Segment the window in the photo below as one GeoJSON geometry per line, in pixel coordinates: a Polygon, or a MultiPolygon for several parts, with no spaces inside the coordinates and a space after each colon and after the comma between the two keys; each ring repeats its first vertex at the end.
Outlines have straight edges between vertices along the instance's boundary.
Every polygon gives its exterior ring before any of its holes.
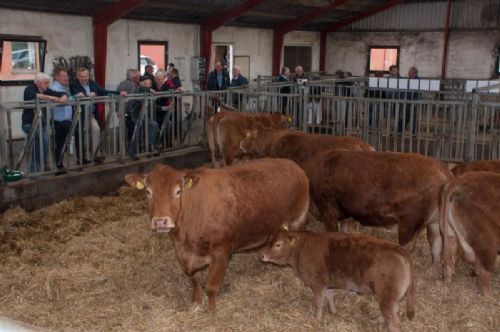
{"type": "Polygon", "coordinates": [[[166,69],[168,62],[168,42],[148,41],[138,41],[138,53],[139,57],[138,62],[138,66],[142,75],[144,75],[146,65],[151,65],[153,68],[153,73],[156,73],[160,69],[166,69]]]}
{"type": "Polygon", "coordinates": [[[44,70],[44,62],[46,45],[46,41],[42,40],[37,40],[20,37],[16,38],[2,38],[0,35],[0,83],[3,85],[11,85],[24,84],[33,80],[36,73],[44,70]]]}
{"type": "Polygon", "coordinates": [[[284,46],[284,54],[283,58],[284,66],[289,67],[292,73],[293,73],[296,66],[299,65],[303,67],[304,72],[311,72],[312,56],[312,48],[309,46],[284,46]]]}
{"type": "Polygon", "coordinates": [[[500,74],[500,47],[498,50],[497,60],[496,67],[496,73],[499,74],[500,74]]]}
{"type": "Polygon", "coordinates": [[[374,47],[370,47],[369,51],[368,66],[368,71],[371,72],[378,72],[376,71],[388,72],[391,65],[395,65],[399,66],[399,47],[389,47],[378,46],[374,47]]]}

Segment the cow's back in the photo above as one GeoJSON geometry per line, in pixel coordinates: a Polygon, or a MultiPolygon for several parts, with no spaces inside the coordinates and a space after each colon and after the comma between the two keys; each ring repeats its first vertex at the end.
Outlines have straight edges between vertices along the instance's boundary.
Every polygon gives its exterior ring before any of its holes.
{"type": "Polygon", "coordinates": [[[500,160],[489,160],[487,161],[478,161],[459,164],[457,165],[451,170],[454,176],[458,176],[462,174],[472,172],[487,171],[489,172],[500,173],[500,160]]]}
{"type": "MultiPolygon", "coordinates": [[[[364,223],[371,225],[383,225],[395,223],[396,218],[423,220],[430,215],[432,211],[437,211],[440,189],[450,176],[449,172],[441,162],[416,154],[410,154],[383,152],[337,151],[332,150],[319,154],[315,160],[306,164],[305,170],[309,178],[313,196],[316,200],[332,200],[351,216],[364,223]]],[[[413,226],[420,228],[422,224],[413,226]]]]}
{"type": "Polygon", "coordinates": [[[282,224],[302,225],[307,215],[309,203],[309,184],[305,174],[294,162],[284,159],[262,159],[234,165],[220,170],[202,169],[190,172],[188,176],[199,177],[199,184],[190,192],[186,192],[183,198],[183,223],[189,233],[199,233],[200,237],[210,238],[210,242],[226,241],[230,239],[235,250],[249,248],[264,244],[268,236],[281,227],[282,224]]]}

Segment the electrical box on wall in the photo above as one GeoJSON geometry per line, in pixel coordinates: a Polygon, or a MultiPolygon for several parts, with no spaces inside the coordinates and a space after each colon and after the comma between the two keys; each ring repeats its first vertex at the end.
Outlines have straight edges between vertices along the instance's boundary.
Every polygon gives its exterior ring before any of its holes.
{"type": "Polygon", "coordinates": [[[199,57],[192,57],[191,60],[191,79],[194,81],[202,81],[206,79],[206,62],[205,58],[199,57]]]}

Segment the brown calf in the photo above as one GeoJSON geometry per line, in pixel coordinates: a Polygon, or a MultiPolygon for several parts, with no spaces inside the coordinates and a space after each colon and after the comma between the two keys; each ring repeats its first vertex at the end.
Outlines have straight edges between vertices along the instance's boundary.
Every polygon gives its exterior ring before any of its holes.
{"type": "Polygon", "coordinates": [[[313,233],[304,231],[300,232],[281,230],[269,241],[267,246],[261,250],[261,261],[270,262],[280,265],[288,265],[292,267],[296,276],[312,289],[313,293],[317,319],[321,321],[325,298],[328,300],[330,312],[334,313],[333,289],[344,289],[362,294],[373,294],[379,303],[382,317],[391,331],[400,331],[400,321],[398,315],[399,301],[407,294],[407,315],[411,320],[415,315],[414,304],[414,288],[412,259],[408,252],[400,246],[383,240],[361,235],[350,235],[339,233],[313,233]]]}
{"type": "Polygon", "coordinates": [[[491,285],[491,278],[497,256],[500,252],[500,174],[489,172],[474,172],[462,175],[452,179],[443,187],[441,199],[440,214],[440,228],[444,237],[443,252],[443,271],[445,280],[449,282],[454,273],[455,265],[459,250],[464,261],[473,265],[478,278],[480,288],[483,295],[489,297],[493,297],[491,285]]]}
{"type": "Polygon", "coordinates": [[[212,153],[212,161],[213,167],[218,167],[217,157],[219,153],[222,159],[222,165],[225,166],[231,165],[233,161],[238,154],[240,141],[244,139],[247,131],[252,129],[258,124],[266,128],[284,128],[289,119],[288,117],[279,113],[266,114],[262,113],[246,113],[230,111],[222,111],[209,118],[207,132],[209,146],[212,153]]]}
{"type": "Polygon", "coordinates": [[[331,150],[319,154],[303,166],[309,179],[311,190],[311,198],[317,207],[327,230],[337,230],[337,222],[343,218],[352,217],[363,225],[382,226],[397,224],[399,244],[408,245],[408,249],[412,248],[413,240],[423,227],[427,227],[427,233],[435,265],[440,262],[442,245],[439,231],[438,216],[440,189],[451,176],[446,166],[439,161],[416,154],[381,152],[351,151],[331,150]]]}
{"type": "Polygon", "coordinates": [[[265,244],[270,236],[278,230],[283,222],[294,229],[301,229],[306,223],[309,201],[309,187],[307,178],[302,169],[290,160],[282,159],[263,159],[220,169],[203,168],[189,171],[181,171],[165,165],[158,165],[150,172],[143,175],[129,174],[124,178],[131,186],[147,192],[152,229],[158,232],[169,232],[174,241],[176,253],[183,270],[191,279],[193,286],[193,302],[201,304],[201,270],[209,265],[205,290],[209,298],[209,309],[215,310],[217,289],[222,281],[232,252],[260,247],[265,244]]]}

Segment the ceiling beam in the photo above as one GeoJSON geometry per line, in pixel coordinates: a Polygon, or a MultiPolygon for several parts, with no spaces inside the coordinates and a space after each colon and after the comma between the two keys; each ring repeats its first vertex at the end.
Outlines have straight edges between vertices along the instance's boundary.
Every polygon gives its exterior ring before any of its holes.
{"type": "Polygon", "coordinates": [[[145,3],[145,0],[121,0],[106,6],[100,9],[93,14],[93,22],[96,22],[100,24],[109,25],[121,18],[125,16],[137,8],[145,3]]]}
{"type": "Polygon", "coordinates": [[[402,2],[402,0],[389,0],[384,4],[380,6],[372,8],[362,13],[352,17],[335,23],[322,30],[326,33],[336,31],[341,28],[351,24],[368,17],[378,13],[386,10],[402,2]]]}
{"type": "Polygon", "coordinates": [[[212,31],[231,22],[240,16],[244,13],[258,5],[265,0],[247,0],[241,4],[233,7],[225,11],[215,13],[201,22],[201,28],[212,31]]]}

